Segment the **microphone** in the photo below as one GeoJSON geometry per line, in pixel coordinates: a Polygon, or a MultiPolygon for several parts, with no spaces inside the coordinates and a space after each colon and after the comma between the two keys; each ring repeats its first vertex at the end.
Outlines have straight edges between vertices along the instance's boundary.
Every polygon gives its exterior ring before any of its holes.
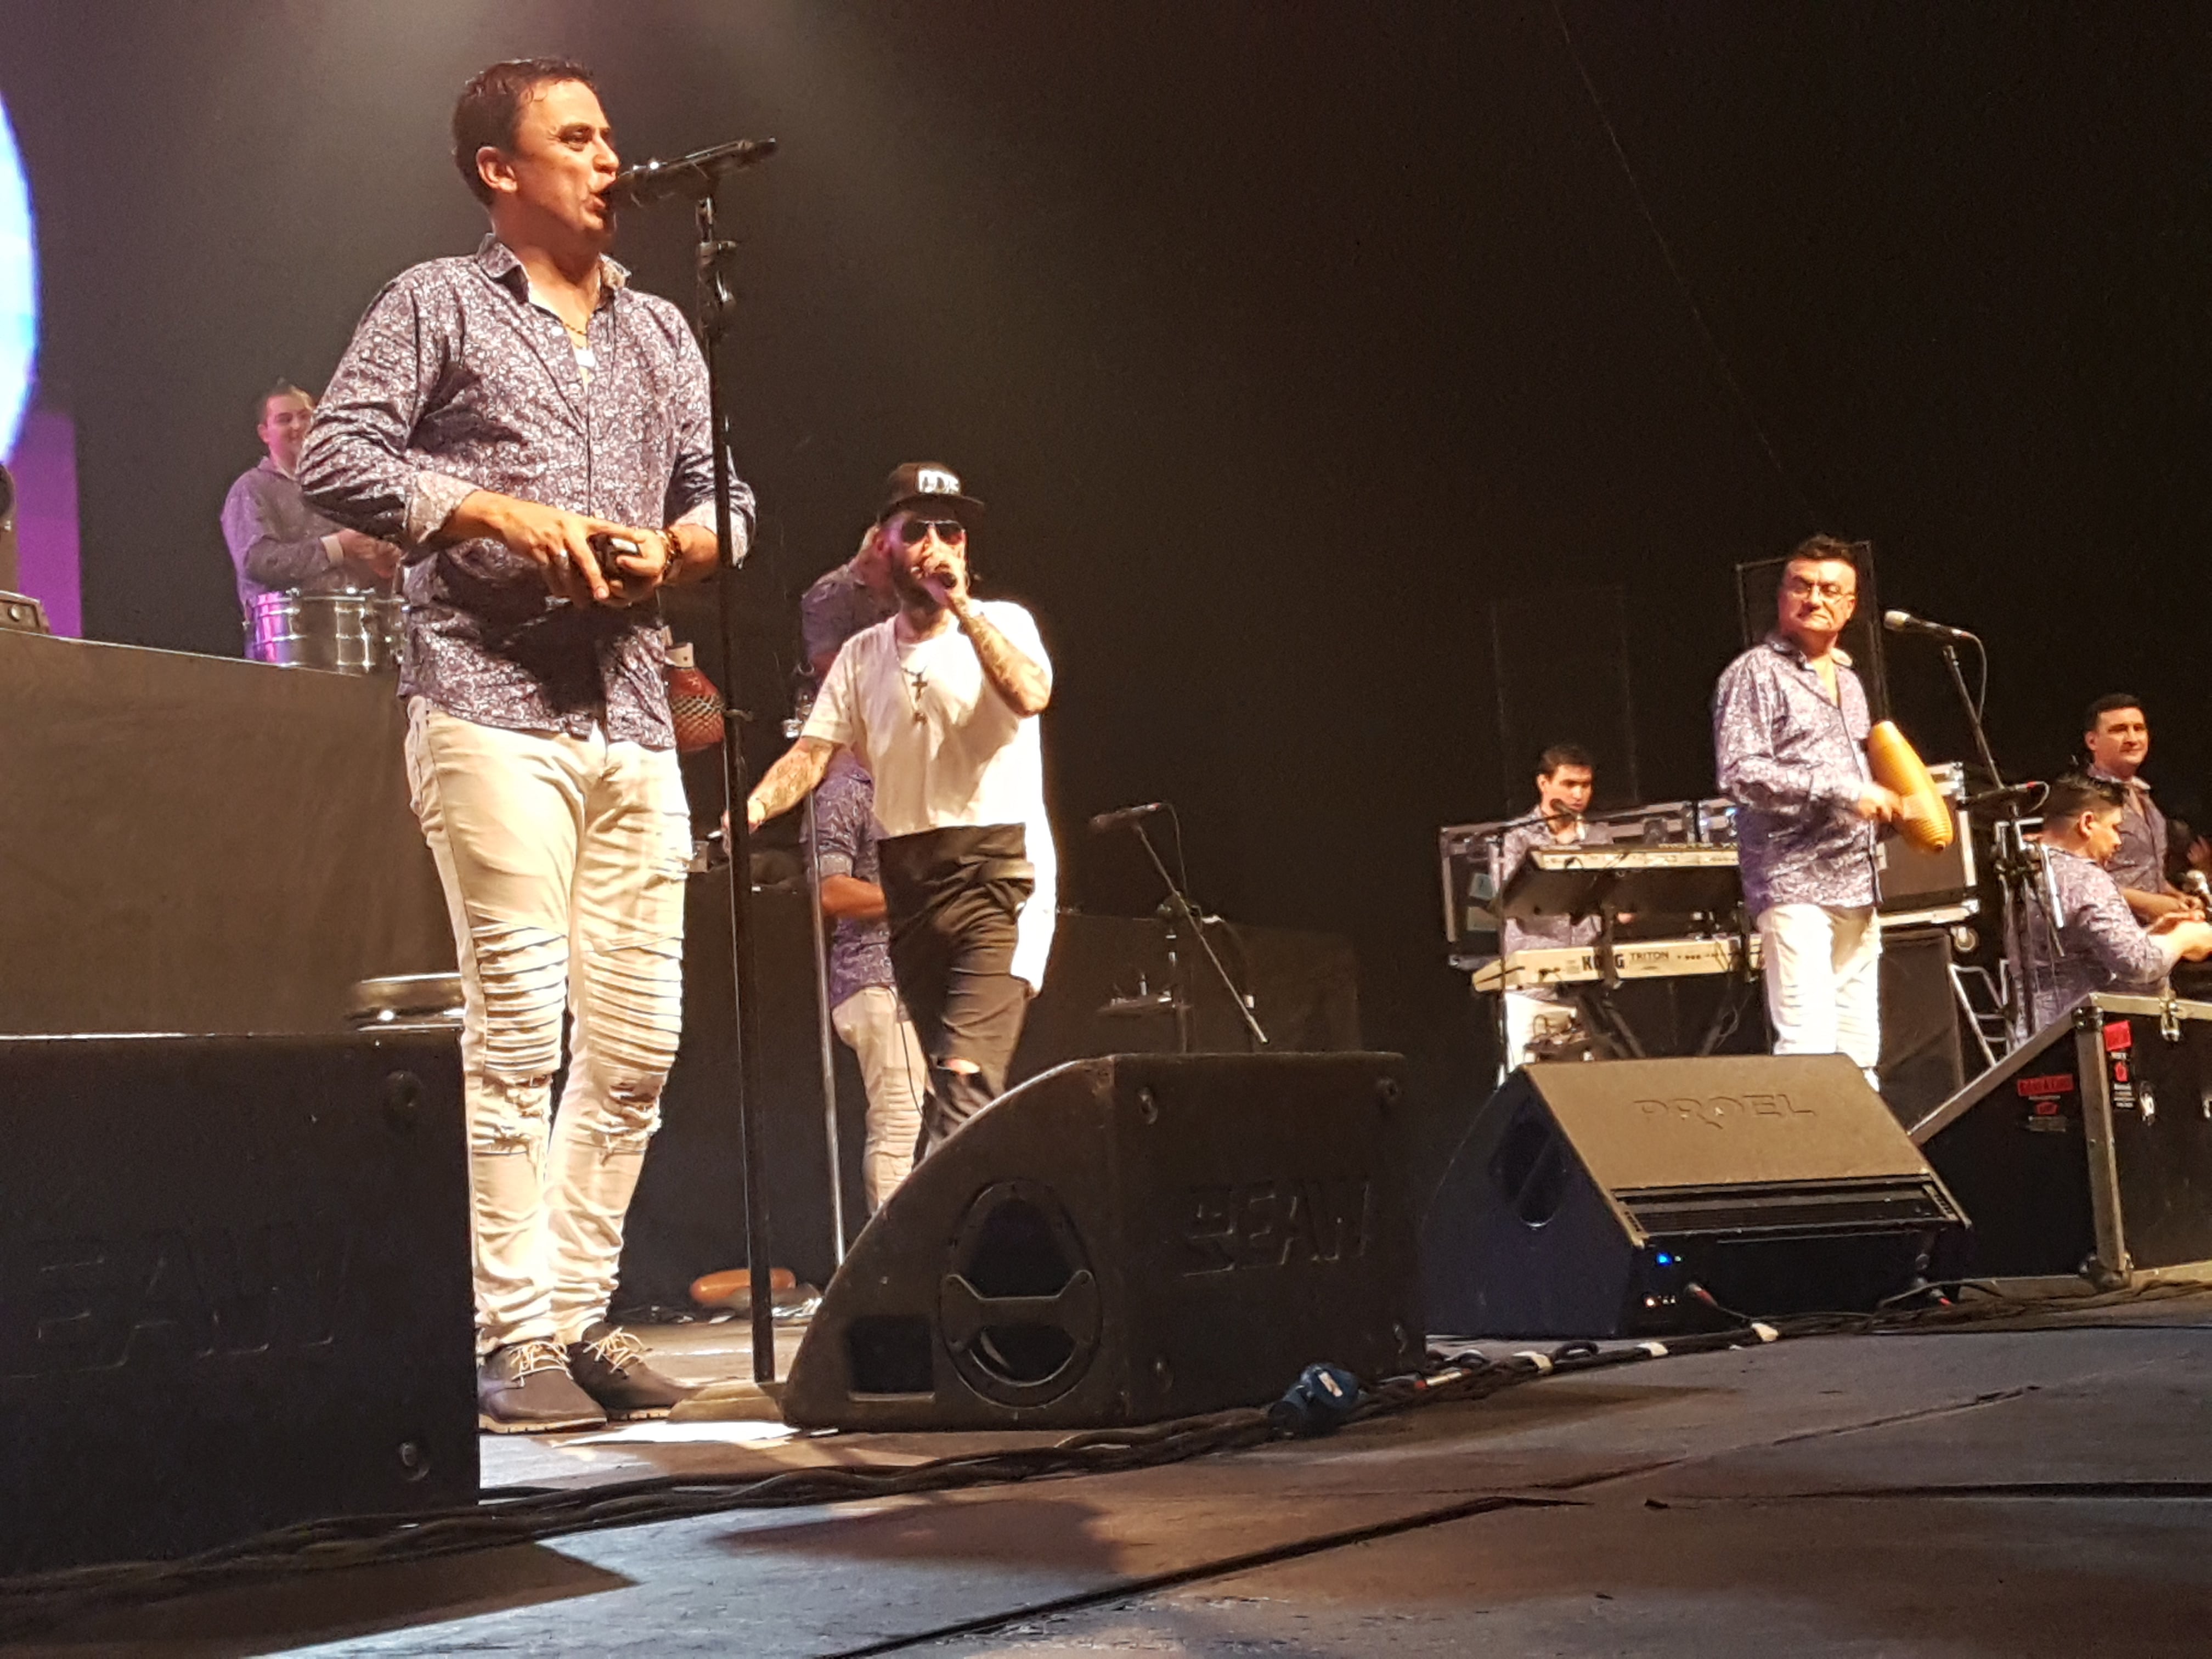
{"type": "Polygon", "coordinates": [[[611,205],[643,208],[677,194],[701,195],[708,192],[722,173],[752,165],[773,155],[778,146],[775,139],[738,140],[699,150],[671,161],[651,160],[621,171],[601,195],[611,205]]]}
{"type": "Polygon", "coordinates": [[[1883,614],[1883,624],[1889,631],[1919,635],[1954,642],[1975,641],[1978,636],[1968,631],[1922,618],[1903,610],[1889,610],[1883,614]]]}
{"type": "Polygon", "coordinates": [[[1089,827],[1093,833],[1103,834],[1138,822],[1166,808],[1166,802],[1155,802],[1133,805],[1098,814],[1090,820],[1089,827]]]}

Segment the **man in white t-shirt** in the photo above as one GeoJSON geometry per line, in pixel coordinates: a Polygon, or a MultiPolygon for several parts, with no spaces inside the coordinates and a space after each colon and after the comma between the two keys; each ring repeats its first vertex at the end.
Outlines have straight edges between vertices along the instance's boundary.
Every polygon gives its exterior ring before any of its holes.
{"type": "Polygon", "coordinates": [[[894,469],[878,517],[901,607],[896,615],[850,637],[837,653],[797,744],[767,772],[746,803],[751,826],[794,805],[819,782],[836,749],[849,746],[874,778],[881,876],[890,930],[893,974],[930,1064],[923,1150],[937,1146],[1002,1091],[1025,1011],[1028,990],[1014,971],[1020,914],[1036,882],[1029,848],[1030,826],[1044,822],[1039,720],[1052,695],[1052,669],[1033,618],[1022,605],[969,596],[967,533],[983,509],[948,467],[921,462],[894,469]]]}

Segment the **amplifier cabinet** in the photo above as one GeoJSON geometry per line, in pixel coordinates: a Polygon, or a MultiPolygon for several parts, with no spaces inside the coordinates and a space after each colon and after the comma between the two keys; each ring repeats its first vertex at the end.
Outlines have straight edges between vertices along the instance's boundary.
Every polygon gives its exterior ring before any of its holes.
{"type": "Polygon", "coordinates": [[[2106,994],[2087,998],[1914,1127],[1911,1135],[1966,1208],[1973,1225],[1965,1257],[1948,1269],[1954,1275],[2016,1279],[2080,1275],[2100,1285],[2119,1285],[2135,1273],[2212,1260],[2212,1004],[2106,994]]]}
{"type": "Polygon", "coordinates": [[[1940,852],[1920,849],[1901,836],[1884,840],[1877,881],[1880,908],[1885,917],[1910,915],[1945,907],[1960,907],[1968,915],[1978,909],[1973,821],[1965,804],[1964,769],[1957,762],[1931,764],[1929,769],[1952,819],[1953,839],[1940,852]]]}
{"type": "Polygon", "coordinates": [[[0,1038],[0,1102],[8,1142],[0,1173],[0,1576],[108,1560],[178,1557],[307,1519],[416,1511],[473,1502],[477,1481],[467,1182],[458,1047],[452,1032],[355,1034],[348,1036],[0,1038]]]}

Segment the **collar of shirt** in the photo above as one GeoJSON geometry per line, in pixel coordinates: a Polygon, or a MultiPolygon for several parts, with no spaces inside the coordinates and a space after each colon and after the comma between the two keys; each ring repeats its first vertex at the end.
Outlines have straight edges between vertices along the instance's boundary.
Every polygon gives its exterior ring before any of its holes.
{"type": "Polygon", "coordinates": [[[2122,778],[2102,769],[2093,765],[2087,769],[2087,774],[2091,778],[2119,786],[2127,792],[2132,799],[2148,799],[2151,788],[2139,773],[2126,778],[2122,778]]]}
{"type": "MultiPolygon", "coordinates": [[[[475,257],[479,268],[526,303],[531,302],[531,283],[527,270],[518,256],[493,234],[484,235],[475,257]]],[[[602,256],[600,262],[601,283],[597,305],[601,309],[610,304],[616,290],[627,287],[629,270],[611,257],[602,256]]]]}
{"type": "MultiPolygon", "coordinates": [[[[1766,635],[1763,644],[1804,671],[1816,672],[1811,660],[1796,643],[1778,629],[1766,635]]],[[[1838,646],[1830,652],[1831,659],[1840,668],[1851,668],[1854,661],[1849,653],[1838,646]]]]}
{"type": "Polygon", "coordinates": [[[828,586],[835,590],[854,596],[873,605],[887,602],[896,605],[896,597],[881,595],[870,586],[859,568],[860,556],[857,555],[829,573],[828,586]]]}
{"type": "Polygon", "coordinates": [[[289,480],[296,481],[296,475],[281,465],[273,456],[265,454],[259,464],[259,469],[272,472],[289,480]]]}

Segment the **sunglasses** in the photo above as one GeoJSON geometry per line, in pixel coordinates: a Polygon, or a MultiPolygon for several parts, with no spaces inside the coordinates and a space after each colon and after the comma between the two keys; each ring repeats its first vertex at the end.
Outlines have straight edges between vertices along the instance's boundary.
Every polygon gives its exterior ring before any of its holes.
{"type": "Polygon", "coordinates": [[[896,533],[902,545],[909,547],[921,544],[932,531],[937,532],[940,540],[949,546],[959,546],[964,543],[967,532],[964,526],[955,520],[929,520],[909,519],[901,524],[896,533]]]}

